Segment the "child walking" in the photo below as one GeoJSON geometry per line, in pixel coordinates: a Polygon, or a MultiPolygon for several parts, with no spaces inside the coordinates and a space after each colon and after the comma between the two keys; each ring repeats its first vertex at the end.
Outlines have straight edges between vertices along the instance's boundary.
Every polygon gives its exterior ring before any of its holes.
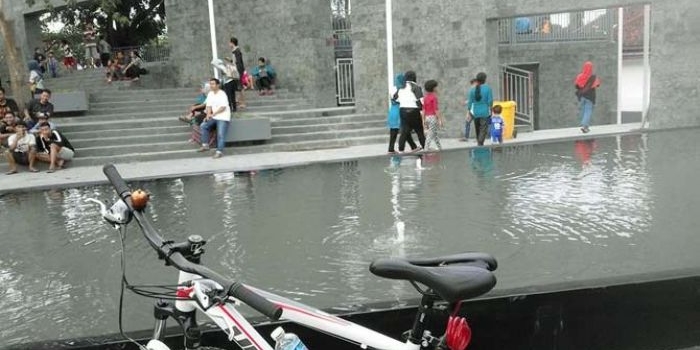
{"type": "Polygon", "coordinates": [[[390,101],[390,105],[387,118],[387,126],[390,132],[390,139],[388,149],[388,154],[395,154],[395,144],[397,140],[399,133],[401,125],[400,118],[400,111],[399,102],[393,97],[396,97],[398,89],[400,89],[405,85],[404,76],[403,74],[397,74],[394,81],[395,86],[390,93],[392,97],[390,101]]]}
{"type": "Polygon", "coordinates": [[[501,115],[502,109],[501,105],[495,105],[492,109],[493,113],[491,117],[491,127],[490,129],[492,142],[502,144],[503,142],[503,132],[505,125],[504,120],[501,115]]]}
{"type": "Polygon", "coordinates": [[[426,92],[423,103],[423,118],[424,124],[428,132],[426,143],[426,150],[430,150],[431,143],[435,143],[435,144],[440,152],[442,149],[437,130],[443,126],[443,119],[438,106],[437,90],[438,82],[434,80],[429,80],[424,85],[426,92]]]}

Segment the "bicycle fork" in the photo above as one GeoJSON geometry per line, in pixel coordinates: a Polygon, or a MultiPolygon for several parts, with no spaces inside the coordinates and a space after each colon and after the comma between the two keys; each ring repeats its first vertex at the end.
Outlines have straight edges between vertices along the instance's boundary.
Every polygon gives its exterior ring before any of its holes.
{"type": "MultiPolygon", "coordinates": [[[[176,300],[175,302],[158,299],[154,306],[154,314],[155,322],[153,334],[153,339],[161,341],[164,339],[166,327],[167,319],[171,317],[180,325],[184,332],[186,350],[199,347],[201,339],[201,331],[197,324],[196,315],[196,308],[191,302],[182,300],[176,300]]],[[[178,285],[188,282],[199,277],[199,276],[180,271],[178,285]]],[[[191,287],[179,287],[176,296],[179,298],[188,298],[191,291],[191,287]]]]}

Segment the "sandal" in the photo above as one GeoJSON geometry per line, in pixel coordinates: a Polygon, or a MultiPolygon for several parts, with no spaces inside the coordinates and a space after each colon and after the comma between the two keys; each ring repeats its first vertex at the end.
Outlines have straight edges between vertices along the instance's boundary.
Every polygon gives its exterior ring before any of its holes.
{"type": "Polygon", "coordinates": [[[15,170],[11,170],[9,171],[8,171],[4,174],[9,175],[15,174],[19,171],[15,170]]]}

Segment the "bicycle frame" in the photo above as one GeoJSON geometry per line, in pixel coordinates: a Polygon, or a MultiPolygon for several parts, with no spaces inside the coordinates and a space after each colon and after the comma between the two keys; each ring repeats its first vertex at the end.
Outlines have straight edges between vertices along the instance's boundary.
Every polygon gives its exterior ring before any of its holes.
{"type": "Polygon", "coordinates": [[[273,320],[287,320],[359,345],[362,349],[393,350],[420,350],[421,346],[436,345],[443,340],[430,336],[424,326],[426,311],[432,308],[435,296],[419,291],[424,295],[408,340],[404,343],[377,332],[314,308],[256,288],[228,279],[205,266],[199,265],[199,258],[203,252],[200,247],[205,243],[200,236],[192,235],[185,244],[164,240],[141,211],[147,204],[143,201],[135,211],[129,187],[113,165],[103,166],[104,173],[121,199],[108,210],[99,200],[89,200],[100,204],[102,217],[116,228],[126,225],[135,218],[144,236],[154,250],[158,253],[158,257],[179,270],[177,297],[174,305],[160,301],[156,305],[154,314],[156,321],[153,337],[154,349],[167,349],[160,341],[163,335],[167,318],[174,317],[181,325],[185,332],[186,346],[198,346],[200,332],[196,324],[196,310],[200,310],[211,319],[242,349],[274,350],[233,305],[239,300],[273,320]]]}
{"type": "MultiPolygon", "coordinates": [[[[283,311],[280,320],[287,320],[327,334],[341,338],[352,343],[357,343],[360,348],[371,348],[381,350],[420,350],[420,344],[414,344],[409,341],[403,343],[385,335],[314,308],[254,287],[245,285],[250,289],[279,306],[283,311]]],[[[179,283],[193,281],[193,287],[189,287],[190,297],[195,300],[177,300],[176,307],[179,311],[190,312],[196,309],[200,310],[219,326],[228,336],[229,341],[234,341],[241,349],[274,350],[237,309],[232,302],[221,304],[214,304],[210,307],[203,308],[200,303],[206,302],[207,298],[202,288],[197,285],[202,281],[199,276],[180,271],[179,283]]]]}

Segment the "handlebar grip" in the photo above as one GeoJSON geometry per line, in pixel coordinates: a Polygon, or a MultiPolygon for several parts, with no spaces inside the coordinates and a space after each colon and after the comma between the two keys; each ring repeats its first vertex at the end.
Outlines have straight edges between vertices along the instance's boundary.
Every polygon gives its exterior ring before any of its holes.
{"type": "Polygon", "coordinates": [[[113,187],[118,194],[120,198],[126,202],[126,200],[130,195],[130,189],[113,164],[108,164],[103,167],[103,172],[106,176],[113,187]]]}
{"type": "Polygon", "coordinates": [[[279,320],[282,314],[282,308],[239,283],[234,284],[231,288],[228,294],[240,300],[251,307],[273,320],[279,320]]]}

